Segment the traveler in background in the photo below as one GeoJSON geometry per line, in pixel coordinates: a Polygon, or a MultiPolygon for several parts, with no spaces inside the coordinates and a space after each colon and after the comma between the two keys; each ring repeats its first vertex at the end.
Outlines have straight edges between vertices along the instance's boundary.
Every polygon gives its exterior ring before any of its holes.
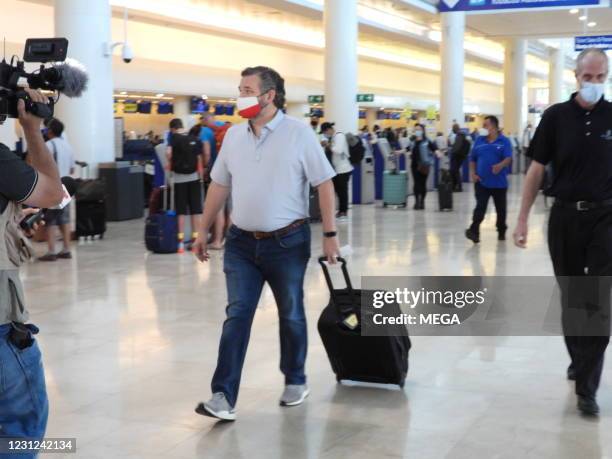
{"type": "Polygon", "coordinates": [[[470,135],[471,138],[473,143],[482,135],[487,135],[480,132],[481,130],[478,128],[476,126],[470,135]]]}
{"type": "Polygon", "coordinates": [[[462,131],[459,125],[455,124],[452,129],[454,134],[454,142],[451,148],[450,155],[451,167],[450,172],[453,185],[453,191],[460,192],[462,191],[462,172],[463,164],[470,152],[471,146],[470,142],[462,131]]]}
{"type": "MultiPolygon", "coordinates": [[[[70,206],[68,205],[62,209],[47,209],[44,215],[48,252],[37,260],[49,263],[58,259],[72,259],[71,249],[70,251],[71,238],[70,215],[70,206]],[[58,227],[59,227],[63,243],[63,249],[57,254],[55,248],[58,227]]],[[[62,136],[64,129],[63,123],[54,117],[49,122],[47,126],[47,134],[48,140],[46,145],[57,167],[60,177],[74,175],[75,160],[72,148],[62,136]]]]}
{"type": "MultiPolygon", "coordinates": [[[[15,263],[14,257],[19,258],[10,247],[18,247],[22,241],[7,231],[8,227],[23,218],[23,213],[30,213],[36,210],[20,211],[21,204],[41,208],[52,208],[61,202],[64,195],[57,165],[45,144],[41,132],[41,119],[25,111],[25,103],[20,99],[17,104],[19,120],[28,148],[28,163],[10,151],[7,146],[0,144],[0,160],[2,164],[0,171],[0,235],[4,249],[0,251],[0,354],[0,415],[1,437],[5,440],[10,438],[25,442],[42,441],[45,435],[49,411],[49,406],[41,353],[35,336],[39,330],[32,324],[27,324],[29,316],[24,300],[23,286],[19,274],[19,265],[15,263]]],[[[48,96],[26,87],[25,91],[33,103],[48,103],[48,96]]],[[[0,454],[0,457],[33,458],[35,454],[0,454]]]]}
{"type": "Polygon", "coordinates": [[[311,116],[310,120],[310,124],[314,132],[316,133],[318,130],[320,120],[318,116],[311,116]]]}
{"type": "Polygon", "coordinates": [[[435,153],[439,160],[439,166],[441,170],[445,171],[444,176],[447,180],[449,173],[450,167],[449,148],[448,139],[442,132],[438,132],[435,141],[436,149],[435,153]]]}
{"type": "Polygon", "coordinates": [[[413,208],[416,210],[425,210],[425,199],[427,192],[427,180],[433,161],[434,146],[426,136],[425,126],[421,124],[416,124],[414,133],[415,137],[411,150],[411,168],[414,184],[414,191],[415,203],[413,208]]]}
{"type": "Polygon", "coordinates": [[[373,134],[375,138],[379,138],[384,137],[383,132],[380,127],[379,125],[374,125],[373,128],[373,134]]]}
{"type": "Polygon", "coordinates": [[[331,162],[336,173],[336,175],[333,179],[334,188],[339,200],[339,209],[336,218],[341,221],[348,219],[349,192],[348,188],[351,175],[353,168],[350,161],[349,147],[344,133],[339,132],[335,132],[334,123],[324,122],[321,126],[321,133],[327,141],[327,146],[331,152],[331,162]]]}
{"type": "Polygon", "coordinates": [[[412,142],[409,134],[408,129],[404,128],[401,135],[398,140],[399,144],[399,147],[403,154],[404,153],[408,153],[411,147],[412,142]]]}
{"type": "Polygon", "coordinates": [[[548,224],[548,243],[552,264],[561,288],[562,324],[570,360],[566,379],[574,381],[578,409],[585,415],[596,415],[599,411],[596,396],[602,374],[604,358],[610,335],[610,277],[612,273],[612,104],[605,99],[605,88],[609,73],[609,60],[604,50],[592,48],[582,51],[577,57],[575,75],[579,89],[568,101],[550,106],[544,113],[530,145],[529,156],[533,158],[525,179],[522,202],[514,237],[515,245],[526,248],[528,232],[528,217],[545,175],[545,166],[552,164],[554,171],[552,184],[547,190],[547,194],[555,197],[548,224]],[[598,299],[591,297],[594,292],[601,292],[598,299]]]}
{"type": "Polygon", "coordinates": [[[365,150],[364,158],[373,158],[372,136],[369,131],[368,125],[364,125],[361,130],[360,137],[364,146],[365,150]]]}
{"type": "Polygon", "coordinates": [[[512,146],[510,140],[500,132],[498,118],[494,116],[486,116],[484,126],[489,135],[479,137],[474,144],[470,158],[470,171],[475,190],[475,195],[477,203],[473,213],[472,225],[465,231],[466,237],[475,243],[480,242],[480,225],[485,216],[489,200],[492,196],[497,214],[497,220],[496,224],[498,235],[498,240],[504,241],[507,227],[506,220],[508,182],[507,177],[512,159],[512,146]]]}
{"type": "MultiPolygon", "coordinates": [[[[215,134],[215,130],[218,126],[216,124],[214,114],[207,112],[201,116],[200,121],[202,128],[200,138],[204,146],[204,177],[205,190],[207,190],[210,182],[210,174],[218,155],[217,140],[215,134]]],[[[223,248],[226,226],[225,209],[222,209],[216,216],[212,229],[212,239],[209,248],[215,250],[219,250],[223,248]]]]}
{"type": "Polygon", "coordinates": [[[315,133],[300,120],[284,114],[285,96],[284,80],[276,71],[267,67],[245,68],[240,84],[239,114],[249,121],[233,127],[228,131],[222,150],[212,171],[212,181],[207,198],[199,237],[194,248],[199,261],[209,261],[206,235],[214,218],[226,201],[231,187],[233,198],[232,226],[228,232],[224,258],[224,269],[227,284],[228,304],[219,349],[217,365],[212,381],[212,398],[196,407],[196,413],[228,421],[236,418],[235,408],[253,320],[264,284],[269,283],[277,303],[279,317],[281,358],[280,368],[285,378],[285,389],[280,399],[281,406],[297,406],[310,394],[306,383],[305,364],[307,349],[307,333],[304,306],[304,279],[311,252],[309,217],[309,186],[317,188],[322,215],[323,252],[329,263],[335,263],[339,248],[334,217],[333,169],[325,157],[315,133]]]}
{"type": "Polygon", "coordinates": [[[523,132],[522,138],[520,144],[520,151],[525,160],[525,174],[529,167],[531,160],[527,155],[533,136],[533,127],[531,123],[528,124],[523,132]]]}
{"type": "Polygon", "coordinates": [[[185,244],[196,240],[198,236],[197,228],[199,228],[203,202],[202,191],[202,177],[204,148],[200,138],[200,126],[196,125],[189,135],[183,134],[183,124],[180,119],[176,118],[170,122],[170,136],[167,151],[168,163],[172,172],[172,185],[174,189],[175,207],[178,218],[178,253],[185,253],[185,244]],[[190,241],[184,241],[185,215],[191,216],[191,223],[192,233],[190,241]]]}
{"type": "Polygon", "coordinates": [[[533,127],[531,123],[528,123],[523,133],[522,140],[522,147],[525,154],[529,148],[530,145],[533,137],[533,127]]]}

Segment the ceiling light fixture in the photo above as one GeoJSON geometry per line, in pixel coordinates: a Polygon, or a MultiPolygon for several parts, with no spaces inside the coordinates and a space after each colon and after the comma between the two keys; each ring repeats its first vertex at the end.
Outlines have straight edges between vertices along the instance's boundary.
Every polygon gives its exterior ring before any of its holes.
{"type": "Polygon", "coordinates": [[[578,18],[581,21],[586,21],[587,17],[586,15],[583,15],[578,18]]]}
{"type": "Polygon", "coordinates": [[[594,27],[598,24],[595,22],[590,22],[586,25],[589,27],[594,27]]]}
{"type": "Polygon", "coordinates": [[[570,10],[569,13],[572,14],[576,14],[580,11],[576,8],[574,8],[570,10]]]}
{"type": "Polygon", "coordinates": [[[159,98],[164,97],[165,94],[163,93],[160,93],[156,94],[156,98],[157,97],[159,98]]]}

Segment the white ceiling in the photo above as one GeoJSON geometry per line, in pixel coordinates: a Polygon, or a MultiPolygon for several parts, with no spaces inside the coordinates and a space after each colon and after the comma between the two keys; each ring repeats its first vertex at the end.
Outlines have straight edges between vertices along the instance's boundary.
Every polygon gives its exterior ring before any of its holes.
{"type": "Polygon", "coordinates": [[[612,34],[612,8],[605,7],[601,8],[591,8],[587,10],[588,21],[593,21],[598,24],[594,27],[585,29],[585,23],[577,19],[583,14],[583,9],[577,14],[570,14],[569,9],[525,12],[510,12],[504,13],[467,15],[467,27],[490,38],[497,38],[515,36],[538,38],[573,37],[577,35],[583,35],[586,29],[586,34],[612,34]]]}

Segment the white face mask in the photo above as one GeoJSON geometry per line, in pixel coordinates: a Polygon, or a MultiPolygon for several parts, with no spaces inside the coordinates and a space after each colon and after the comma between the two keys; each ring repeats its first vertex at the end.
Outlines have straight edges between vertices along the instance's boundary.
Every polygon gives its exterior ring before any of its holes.
{"type": "Polygon", "coordinates": [[[489,135],[489,131],[488,130],[484,128],[480,128],[479,132],[481,136],[487,136],[489,135]]]}
{"type": "Polygon", "coordinates": [[[423,132],[422,130],[419,130],[415,131],[415,136],[420,139],[421,138],[423,137],[423,132]]]}
{"type": "Polygon", "coordinates": [[[605,84],[601,83],[582,82],[581,87],[579,91],[580,96],[586,103],[591,104],[595,104],[604,96],[605,92],[605,84]]]}

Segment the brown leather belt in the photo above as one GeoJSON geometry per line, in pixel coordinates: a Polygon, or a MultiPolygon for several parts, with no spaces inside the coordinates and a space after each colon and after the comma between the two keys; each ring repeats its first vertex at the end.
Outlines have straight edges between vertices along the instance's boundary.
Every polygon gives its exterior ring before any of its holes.
{"type": "Polygon", "coordinates": [[[240,231],[244,233],[253,236],[256,240],[265,239],[276,237],[281,237],[287,234],[294,229],[299,227],[308,222],[308,219],[301,219],[295,221],[287,226],[271,232],[252,231],[248,231],[240,229],[240,231]]]}

